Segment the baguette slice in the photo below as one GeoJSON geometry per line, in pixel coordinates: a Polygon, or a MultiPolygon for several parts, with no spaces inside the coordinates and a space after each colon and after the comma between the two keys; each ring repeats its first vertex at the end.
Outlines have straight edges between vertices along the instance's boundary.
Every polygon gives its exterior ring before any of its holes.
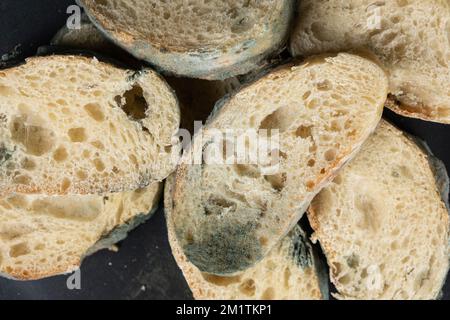
{"type": "Polygon", "coordinates": [[[251,71],[269,55],[281,50],[287,39],[294,11],[294,0],[226,1],[184,1],[180,0],[168,1],[137,1],[127,0],[113,1],[77,0],[82,5],[94,24],[116,43],[138,58],[149,62],[167,74],[214,80],[221,80],[251,71]]]}
{"type": "Polygon", "coordinates": [[[309,56],[326,52],[338,52],[359,49],[369,50],[382,61],[389,74],[391,98],[386,106],[401,115],[450,124],[450,2],[446,0],[377,1],[367,0],[300,0],[298,7],[299,15],[290,42],[290,48],[293,55],[309,56]]]}
{"type": "Polygon", "coordinates": [[[427,154],[416,145],[414,141],[386,122],[382,122],[377,131],[363,147],[362,151],[336,178],[331,186],[323,190],[314,200],[309,210],[308,216],[315,233],[314,238],[319,241],[327,257],[330,270],[331,281],[335,284],[337,291],[336,298],[344,299],[437,299],[444,283],[448,269],[449,249],[449,222],[447,208],[440,195],[427,154]]]}
{"type": "Polygon", "coordinates": [[[203,272],[219,275],[232,275],[252,267],[264,257],[297,223],[313,198],[334,176],[339,169],[354,156],[362,144],[375,129],[380,120],[388,85],[386,75],[375,63],[355,55],[341,54],[335,56],[322,56],[311,59],[300,65],[291,64],[283,66],[218,103],[202,135],[195,138],[190,150],[186,152],[177,171],[174,199],[173,222],[176,235],[180,245],[190,262],[203,272]],[[275,154],[280,153],[279,170],[270,172],[266,162],[260,161],[258,165],[245,164],[216,165],[207,163],[190,165],[198,150],[203,150],[204,159],[213,148],[221,144],[213,137],[217,131],[224,132],[229,128],[234,136],[224,149],[229,156],[234,149],[231,145],[243,136],[244,129],[253,129],[261,133],[263,129],[273,132],[279,130],[279,146],[274,145],[268,152],[269,163],[277,160],[275,154]]]}
{"type": "Polygon", "coordinates": [[[70,272],[78,268],[84,257],[101,249],[106,248],[126,238],[127,232],[150,217],[157,208],[162,190],[162,183],[154,183],[148,187],[134,191],[111,194],[104,196],[83,195],[71,196],[56,196],[50,197],[31,195],[12,195],[0,199],[0,274],[6,277],[18,280],[35,280],[70,272]]]}
{"type": "Polygon", "coordinates": [[[200,300],[315,300],[328,299],[328,276],[311,244],[308,240],[304,232],[299,225],[259,263],[238,276],[226,277],[216,276],[203,273],[190,263],[180,247],[175,235],[171,212],[173,205],[173,199],[172,194],[175,180],[175,176],[171,175],[166,182],[164,196],[165,209],[169,240],[175,260],[183,273],[195,299],[200,300]]]}
{"type": "Polygon", "coordinates": [[[14,192],[27,194],[56,195],[97,194],[133,190],[164,179],[174,170],[180,146],[173,138],[178,129],[180,116],[176,98],[170,88],[157,74],[150,70],[137,72],[119,69],[99,61],[78,56],[51,56],[28,59],[25,65],[0,71],[0,195],[7,195],[14,192]]]}

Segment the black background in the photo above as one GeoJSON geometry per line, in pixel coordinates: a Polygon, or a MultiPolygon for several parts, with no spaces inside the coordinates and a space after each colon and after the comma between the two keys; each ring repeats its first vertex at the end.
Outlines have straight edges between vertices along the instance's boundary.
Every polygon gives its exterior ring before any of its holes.
{"type": "MultiPolygon", "coordinates": [[[[9,299],[192,299],[191,293],[171,254],[167,238],[163,211],[161,208],[152,219],[132,232],[121,245],[118,253],[103,251],[85,259],[81,269],[82,289],[71,291],[66,288],[67,275],[34,282],[17,282],[0,278],[0,300],[9,299]]],[[[67,18],[66,9],[75,1],[65,0],[0,0],[0,56],[11,53],[18,44],[18,58],[22,59],[35,54],[37,47],[48,44],[53,35],[64,25],[67,18]]],[[[446,166],[450,169],[450,153],[449,149],[450,127],[418,120],[403,118],[387,110],[384,116],[402,129],[426,141],[436,156],[445,162],[446,166]]],[[[444,292],[444,300],[450,300],[450,284],[448,280],[444,292]]]]}

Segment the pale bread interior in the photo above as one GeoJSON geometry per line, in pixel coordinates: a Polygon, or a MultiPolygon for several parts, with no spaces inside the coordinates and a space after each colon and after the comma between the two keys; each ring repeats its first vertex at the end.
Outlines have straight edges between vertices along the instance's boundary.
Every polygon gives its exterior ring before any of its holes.
{"type": "MultiPolygon", "coordinates": [[[[280,154],[280,168],[277,174],[264,174],[266,164],[254,165],[187,165],[183,163],[178,169],[174,194],[174,226],[180,245],[191,262],[204,272],[220,275],[228,275],[243,271],[262,259],[295,225],[313,198],[354,154],[365,140],[375,129],[381,117],[382,108],[387,96],[387,79],[384,73],[375,63],[355,55],[340,54],[336,56],[324,56],[311,59],[300,65],[284,66],[255,82],[217,105],[217,109],[205,129],[202,141],[194,139],[192,150],[204,149],[210,142],[209,132],[216,128],[220,130],[248,128],[280,131],[280,150],[272,150],[280,154]]],[[[183,160],[191,164],[191,152],[187,152],[183,160]]],[[[228,143],[225,148],[234,149],[228,143]]]]}
{"type": "Polygon", "coordinates": [[[199,50],[208,51],[232,49],[245,41],[267,40],[267,30],[279,17],[278,13],[284,10],[285,1],[274,0],[242,1],[233,0],[229,1],[214,0],[208,1],[170,1],[148,0],[135,1],[125,0],[107,0],[103,1],[83,0],[84,6],[88,8],[103,26],[111,27],[112,31],[117,32],[124,40],[143,39],[158,49],[172,51],[195,51],[199,50]]]}
{"type": "Polygon", "coordinates": [[[320,242],[328,259],[331,279],[337,290],[336,297],[340,299],[434,299],[438,297],[448,271],[449,247],[449,222],[447,208],[442,200],[426,155],[416,144],[399,130],[386,122],[382,122],[376,132],[363,147],[360,153],[336,178],[330,187],[323,190],[314,200],[310,208],[309,217],[315,233],[314,238],[320,242]]]}
{"type": "Polygon", "coordinates": [[[226,277],[207,274],[200,271],[187,259],[179,245],[174,232],[171,213],[172,207],[172,193],[174,181],[174,175],[166,181],[164,200],[169,239],[174,257],[183,273],[195,299],[202,300],[320,300],[328,298],[326,289],[322,293],[320,279],[314,260],[312,249],[299,225],[260,262],[254,267],[237,276],[226,277]]]}
{"type": "Polygon", "coordinates": [[[179,143],[172,138],[178,130],[180,118],[176,97],[166,83],[154,71],[146,70],[138,73],[117,68],[93,59],[74,56],[53,56],[28,59],[26,64],[0,72],[0,172],[3,178],[0,183],[0,194],[6,195],[12,192],[53,195],[72,194],[94,194],[133,190],[166,178],[175,168],[179,151],[179,143]]]}
{"type": "Polygon", "coordinates": [[[446,0],[412,0],[390,1],[355,0],[300,0],[298,7],[299,15],[291,39],[290,47],[293,54],[306,56],[328,52],[337,52],[358,49],[370,50],[382,61],[389,75],[390,83],[390,91],[395,101],[387,106],[400,114],[450,124],[450,2],[446,0]]]}
{"type": "Polygon", "coordinates": [[[157,208],[162,189],[162,183],[154,183],[148,187],[134,191],[112,194],[104,196],[85,195],[71,196],[55,196],[51,197],[30,195],[11,195],[0,199],[0,274],[10,278],[21,280],[33,280],[56,275],[72,271],[79,267],[84,257],[96,243],[116,228],[130,222],[139,215],[148,215],[157,208]]]}

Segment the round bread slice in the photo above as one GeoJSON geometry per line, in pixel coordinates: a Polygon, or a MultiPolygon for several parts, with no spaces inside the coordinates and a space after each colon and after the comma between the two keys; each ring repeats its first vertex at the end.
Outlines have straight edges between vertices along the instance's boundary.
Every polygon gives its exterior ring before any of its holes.
{"type": "Polygon", "coordinates": [[[391,98],[386,106],[402,115],[437,122],[450,123],[450,2],[446,0],[377,1],[367,0],[300,0],[298,6],[299,13],[290,42],[290,49],[293,55],[308,56],[328,52],[338,52],[365,49],[376,55],[384,65],[389,75],[391,98]]]}
{"type": "Polygon", "coordinates": [[[259,263],[238,276],[224,277],[203,273],[190,263],[180,247],[175,236],[171,213],[173,202],[172,192],[176,176],[172,175],[166,180],[164,195],[165,210],[169,239],[173,255],[178,265],[183,273],[195,299],[200,300],[317,300],[328,299],[328,276],[314,249],[299,225],[259,263]]]}
{"type": "MultiPolygon", "coordinates": [[[[382,122],[376,132],[363,147],[358,155],[336,178],[333,183],[316,197],[310,207],[308,216],[315,233],[313,237],[319,241],[327,257],[330,268],[330,277],[337,290],[336,297],[340,299],[381,299],[385,300],[398,299],[437,299],[444,283],[449,266],[449,221],[447,209],[438,189],[433,171],[429,163],[430,158],[413,140],[391,125],[386,122],[382,122]]],[[[448,198],[448,191],[444,197],[448,198]]]]}
{"type": "Polygon", "coordinates": [[[287,39],[294,11],[294,0],[222,1],[218,0],[208,1],[159,1],[147,0],[135,1],[127,0],[113,1],[77,0],[82,5],[94,24],[116,43],[138,58],[149,62],[167,74],[214,80],[221,80],[251,71],[269,55],[281,50],[287,39]]]}
{"type": "Polygon", "coordinates": [[[203,131],[196,136],[192,146],[185,154],[177,172],[174,199],[173,222],[176,235],[180,245],[190,262],[203,272],[220,275],[235,274],[253,266],[263,258],[297,223],[313,198],[335,175],[338,170],[357,152],[361,145],[375,129],[381,118],[383,106],[387,96],[387,77],[377,64],[356,55],[341,54],[334,56],[322,56],[311,59],[300,65],[290,64],[279,68],[218,103],[214,112],[203,131]],[[221,158],[222,150],[229,165],[205,161],[218,147],[221,158]],[[252,162],[249,157],[255,154],[255,140],[263,146],[265,140],[270,148],[261,147],[258,151],[260,161],[252,162]],[[234,153],[240,141],[247,141],[240,155],[234,153]],[[248,157],[243,162],[232,157],[243,155],[248,157]],[[251,141],[251,133],[257,134],[258,138],[251,141]]]}
{"type": "Polygon", "coordinates": [[[178,140],[173,138],[179,129],[180,115],[176,97],[164,80],[151,70],[134,71],[120,69],[92,58],[77,56],[48,56],[28,59],[24,65],[0,71],[0,196],[15,193],[49,195],[101,194],[133,190],[163,180],[175,169],[180,149],[178,140]]]}
{"type": "Polygon", "coordinates": [[[148,187],[134,191],[111,194],[104,196],[81,195],[75,196],[57,196],[49,197],[30,195],[12,195],[0,199],[0,274],[5,277],[20,280],[34,280],[66,273],[73,271],[79,268],[84,257],[101,249],[107,248],[124,239],[129,231],[149,218],[157,208],[162,191],[162,183],[154,183],[148,187]]]}

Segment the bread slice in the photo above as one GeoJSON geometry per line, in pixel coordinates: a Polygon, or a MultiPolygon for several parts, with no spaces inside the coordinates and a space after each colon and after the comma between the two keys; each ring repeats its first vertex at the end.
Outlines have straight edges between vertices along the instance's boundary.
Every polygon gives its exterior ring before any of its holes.
{"type": "Polygon", "coordinates": [[[356,158],[337,176],[332,185],[322,191],[314,200],[309,210],[308,216],[315,233],[313,237],[319,241],[327,257],[330,270],[331,281],[335,284],[337,291],[336,298],[343,299],[432,299],[437,298],[444,283],[449,266],[449,221],[447,208],[439,193],[427,154],[411,139],[386,122],[382,122],[376,132],[364,146],[356,158]]]}
{"type": "Polygon", "coordinates": [[[167,74],[214,80],[221,80],[251,71],[268,56],[282,49],[287,39],[294,11],[294,0],[228,1],[158,1],[106,0],[101,2],[93,0],[78,0],[96,26],[103,30],[109,38],[138,58],[149,62],[167,74]]]}
{"type": "MultiPolygon", "coordinates": [[[[334,56],[322,56],[313,58],[300,65],[291,64],[283,66],[218,103],[215,111],[200,136],[195,137],[192,147],[186,152],[177,171],[174,199],[173,221],[175,232],[181,247],[191,263],[204,272],[219,275],[231,275],[245,270],[255,265],[295,226],[313,198],[333,177],[336,173],[358,150],[361,145],[374,130],[380,120],[388,85],[386,75],[375,63],[358,56],[347,54],[341,54],[334,56]],[[203,160],[221,146],[228,155],[227,160],[232,159],[234,144],[246,134],[245,129],[252,129],[260,134],[262,142],[265,129],[273,136],[279,130],[279,147],[275,143],[267,151],[267,158],[261,157],[259,163],[232,161],[236,164],[217,165],[209,163],[195,164],[191,158],[203,154],[203,160]],[[226,147],[217,137],[216,132],[223,133],[228,132],[226,147]]],[[[248,156],[253,147],[246,146],[245,152],[248,156]]],[[[263,148],[257,152],[262,154],[263,148]]]]}
{"type": "Polygon", "coordinates": [[[398,114],[437,122],[450,123],[450,2],[446,0],[375,1],[369,0],[300,0],[298,6],[299,15],[290,42],[290,48],[293,55],[307,56],[328,52],[338,52],[356,49],[370,50],[382,61],[389,75],[391,100],[386,105],[398,114]]]}
{"type": "Polygon", "coordinates": [[[315,300],[328,299],[328,276],[311,244],[308,240],[304,232],[299,225],[259,263],[238,276],[224,277],[206,274],[201,272],[187,259],[179,245],[175,235],[172,216],[173,199],[172,194],[175,180],[175,176],[171,175],[166,182],[164,194],[165,211],[170,244],[175,259],[183,273],[195,299],[202,300],[315,300]]]}
{"type": "Polygon", "coordinates": [[[154,183],[148,187],[134,191],[111,194],[104,196],[83,195],[71,196],[55,196],[51,197],[31,195],[12,195],[0,199],[0,275],[19,280],[34,280],[70,272],[78,268],[86,255],[107,247],[124,239],[128,231],[133,228],[139,223],[148,219],[157,208],[162,190],[162,183],[154,183]]]}
{"type": "Polygon", "coordinates": [[[154,71],[146,70],[138,72],[119,69],[97,60],[78,56],[51,56],[28,59],[24,65],[0,71],[0,196],[15,192],[27,194],[58,195],[95,194],[133,190],[164,179],[175,169],[180,147],[178,142],[172,138],[178,131],[180,116],[176,98],[169,86],[154,71]]]}

